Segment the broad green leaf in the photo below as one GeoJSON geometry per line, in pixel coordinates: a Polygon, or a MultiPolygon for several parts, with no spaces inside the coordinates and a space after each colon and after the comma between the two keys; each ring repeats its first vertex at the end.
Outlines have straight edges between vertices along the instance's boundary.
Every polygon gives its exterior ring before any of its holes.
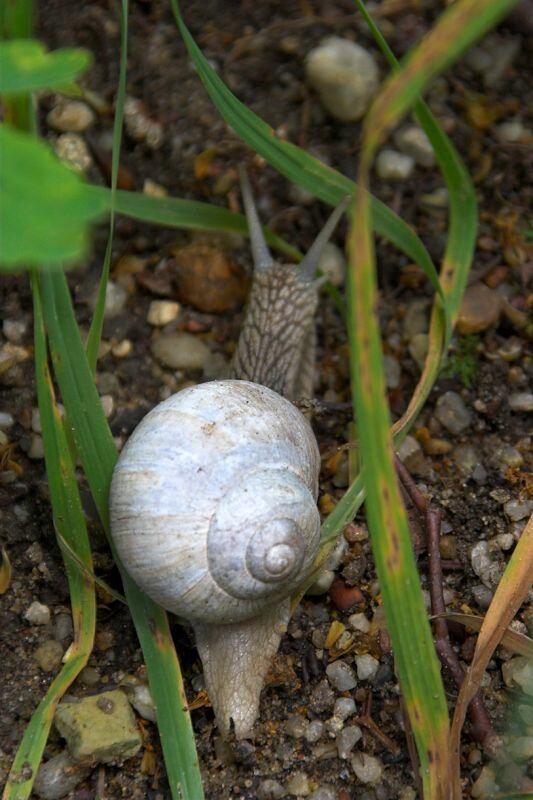
{"type": "Polygon", "coordinates": [[[1,225],[0,246],[0,265],[3,270],[30,266],[38,268],[45,260],[50,267],[62,268],[65,262],[73,262],[82,258],[87,251],[89,240],[89,223],[101,216],[108,209],[109,197],[105,195],[98,196],[90,193],[80,177],[56,158],[49,146],[30,135],[3,124],[0,128],[0,214],[1,225]]]}
{"type": "Polygon", "coordinates": [[[25,93],[45,89],[53,89],[72,82],[91,65],[92,57],[89,51],[81,49],[62,49],[49,53],[40,41],[29,39],[18,39],[0,42],[0,94],[4,95],[25,93]]]}

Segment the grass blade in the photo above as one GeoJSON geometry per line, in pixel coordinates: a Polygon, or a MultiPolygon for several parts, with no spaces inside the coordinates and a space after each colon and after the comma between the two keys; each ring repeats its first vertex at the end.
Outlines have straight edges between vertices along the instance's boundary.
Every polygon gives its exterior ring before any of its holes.
{"type": "Polygon", "coordinates": [[[44,445],[46,469],[54,519],[57,534],[63,538],[85,569],[83,574],[70,556],[64,554],[64,559],[70,593],[74,634],[74,639],[66,654],[64,665],[31,718],[17,751],[3,796],[4,800],[25,800],[29,797],[58,703],[72,682],[86,665],[92,650],[96,617],[96,604],[94,583],[90,577],[93,567],[87,530],[75,475],[75,470],[62,421],[55,402],[47,361],[46,344],[38,279],[34,276],[32,280],[34,304],[36,382],[44,445]]]}

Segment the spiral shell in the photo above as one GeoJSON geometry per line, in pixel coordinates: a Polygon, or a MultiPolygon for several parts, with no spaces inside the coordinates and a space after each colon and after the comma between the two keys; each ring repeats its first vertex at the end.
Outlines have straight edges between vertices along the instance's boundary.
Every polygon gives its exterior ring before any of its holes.
{"type": "Polygon", "coordinates": [[[140,587],[162,606],[187,620],[232,623],[250,619],[293,592],[311,569],[319,544],[319,517],[316,505],[320,453],[308,422],[292,404],[266,387],[245,381],[228,380],[205,383],[179,392],[153,409],[144,419],[126,444],[113,475],[110,506],[112,535],[123,564],[140,587]]]}

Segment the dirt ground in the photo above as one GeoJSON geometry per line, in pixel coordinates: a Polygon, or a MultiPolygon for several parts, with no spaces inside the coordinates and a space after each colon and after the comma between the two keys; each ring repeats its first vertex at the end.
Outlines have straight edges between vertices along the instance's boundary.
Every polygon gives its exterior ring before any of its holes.
{"type": "MultiPolygon", "coordinates": [[[[449,562],[444,581],[447,607],[482,614],[525,521],[509,502],[526,503],[532,463],[530,423],[524,410],[511,408],[508,396],[531,391],[532,350],[519,321],[531,310],[532,142],[531,34],[518,24],[504,23],[475,51],[503,64],[501,74],[488,75],[482,56],[467,56],[432,88],[427,100],[462,155],[477,184],[480,225],[473,276],[504,297],[511,309],[477,335],[455,339],[449,366],[437,384],[414,431],[424,448],[411,457],[409,468],[424,492],[444,511],[442,555],[449,562]],[[439,423],[435,404],[446,391],[459,394],[470,417],[466,428],[455,435],[439,423]],[[492,577],[475,573],[472,547],[486,540],[492,577]],[[502,141],[498,126],[518,118],[525,132],[519,141],[502,141]],[[514,56],[504,64],[506,46],[514,56]]],[[[213,800],[310,797],[320,800],[416,798],[389,642],[379,625],[380,598],[363,517],[347,530],[347,545],[335,570],[343,588],[357,586],[356,604],[340,612],[329,593],[306,598],[293,617],[262,700],[255,740],[231,748],[220,743],[209,705],[192,712],[207,799],[213,800]],[[359,654],[370,653],[379,663],[377,672],[349,692],[333,690],[325,677],[330,650],[323,645],[333,619],[351,629],[354,647],[338,654],[353,669],[359,654]],[[339,725],[362,724],[363,736],[346,759],[339,758],[331,717],[334,701],[343,695],[355,698],[356,714],[339,725]],[[362,784],[350,762],[356,752],[376,756],[382,771],[374,784],[362,784]],[[325,722],[317,741],[299,731],[297,720],[325,722]],[[372,623],[369,632],[353,631],[348,620],[355,611],[372,623]],[[375,727],[360,723],[367,710],[375,727]]],[[[56,640],[66,649],[70,633],[68,588],[52,524],[45,473],[31,421],[36,402],[32,360],[31,298],[25,276],[9,276],[1,282],[3,320],[21,322],[17,343],[28,356],[0,375],[0,411],[13,415],[0,472],[0,539],[13,565],[13,581],[0,601],[0,785],[4,782],[24,728],[54,675],[38,666],[34,654],[43,641],[56,640]],[[32,624],[24,616],[35,599],[50,609],[50,623],[32,624]]],[[[250,167],[263,221],[304,251],[324,222],[329,210],[306,196],[253,156],[219,117],[192,68],[166,2],[131,1],[128,95],[144,103],[141,114],[160,131],[156,144],[126,131],[123,144],[121,186],[140,191],[149,179],[172,195],[237,208],[239,193],[232,168],[244,160],[250,167]]],[[[383,78],[386,66],[349,0],[266,0],[262,3],[210,1],[183,3],[186,20],[199,45],[234,93],[281,134],[354,179],[360,140],[360,123],[343,124],[329,117],[304,79],[304,56],[328,34],[349,37],[374,53],[383,78]]],[[[156,228],[121,218],[117,222],[113,279],[128,290],[122,308],[104,324],[104,345],[98,367],[100,393],[110,398],[110,428],[123,443],[144,414],[162,399],[203,374],[162,367],[150,349],[155,332],[147,317],[153,299],[176,299],[173,252],[190,242],[188,233],[156,228]],[[143,269],[129,274],[124,259],[137,259],[143,269]]],[[[405,408],[420,371],[411,345],[419,329],[407,325],[431,297],[430,287],[400,252],[378,239],[382,327],[386,351],[399,367],[399,380],[390,387],[391,407],[398,417],[405,408]]],[[[92,50],[95,64],[84,82],[100,99],[102,109],[113,104],[118,77],[119,3],[100,0],[87,5],[48,0],[39,4],[39,33],[50,48],[79,45],[92,50]]],[[[155,724],[143,720],[144,746],[139,755],[119,766],[101,766],[67,796],[73,800],[170,799],[155,724]]],[[[96,646],[87,672],[71,688],[76,697],[118,686],[126,675],[143,676],[142,656],[125,606],[100,600],[96,646]]],[[[399,182],[373,179],[372,190],[417,230],[438,265],[447,233],[439,170],[417,166],[411,177],[399,182]]],[[[349,400],[346,334],[334,303],[324,293],[318,316],[317,398],[336,407],[349,400]]],[[[238,335],[241,309],[209,314],[184,302],[174,329],[198,335],[214,355],[202,377],[211,377],[227,362],[238,335]]],[[[381,28],[399,57],[423,35],[443,8],[435,1],[381,5],[381,28]]],[[[96,231],[92,258],[69,274],[80,326],[87,328],[107,234],[105,226],[96,231]]],[[[84,137],[92,156],[88,179],[105,185],[109,172],[111,115],[102,110],[84,137]]],[[[510,654],[498,653],[487,672],[483,696],[498,731],[509,699],[500,668],[510,654]]],[[[330,453],[347,440],[348,414],[330,409],[313,420],[322,453],[330,453]]],[[[191,702],[202,688],[200,664],[189,633],[178,625],[173,628],[191,702]]],[[[85,486],[84,492],[98,575],[119,590],[120,584],[85,486]]],[[[487,757],[466,724],[463,740],[465,798],[469,797],[487,757]]],[[[345,492],[346,462],[329,456],[324,463],[321,510],[345,492]]],[[[464,632],[454,640],[462,662],[469,663],[474,639],[464,632]]],[[[58,136],[45,121],[57,98],[42,98],[42,131],[53,143],[58,136]]],[[[239,265],[248,262],[247,243],[231,240],[225,246],[239,265]]],[[[533,630],[533,607],[528,602],[521,611],[522,630],[533,630]]],[[[62,748],[58,733],[52,733],[45,755],[49,758],[62,748]]],[[[427,556],[420,546],[419,569],[427,589],[427,556]]],[[[509,781],[528,781],[526,761],[509,781]]],[[[342,246],[345,229],[342,224],[333,239],[342,246]]],[[[452,708],[455,688],[447,683],[452,708]]]]}

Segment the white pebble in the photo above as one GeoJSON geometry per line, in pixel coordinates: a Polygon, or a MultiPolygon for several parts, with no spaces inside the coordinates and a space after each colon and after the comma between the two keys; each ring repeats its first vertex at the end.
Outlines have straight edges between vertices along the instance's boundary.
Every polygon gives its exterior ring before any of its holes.
{"type": "Polygon", "coordinates": [[[348,759],[355,745],[362,737],[362,732],[360,727],[356,725],[344,727],[337,735],[336,742],[339,758],[346,760],[348,759]]]}
{"type": "Polygon", "coordinates": [[[179,303],[173,301],[159,300],[155,300],[150,303],[147,318],[149,324],[160,327],[165,325],[177,319],[181,308],[179,303]]]}
{"type": "Polygon", "coordinates": [[[529,135],[529,132],[519,120],[509,120],[498,125],[495,130],[495,138],[502,143],[517,143],[529,135]]]}
{"type": "Polygon", "coordinates": [[[352,757],[351,763],[353,770],[357,777],[362,783],[369,784],[375,784],[382,778],[383,766],[381,761],[372,755],[364,753],[358,753],[352,757]]]}
{"type": "Polygon", "coordinates": [[[295,796],[306,797],[311,793],[311,789],[308,776],[303,772],[295,772],[289,779],[286,784],[285,791],[286,789],[287,794],[295,796]]]}
{"type": "Polygon", "coordinates": [[[355,660],[358,678],[361,680],[373,680],[379,668],[379,661],[367,653],[362,655],[355,656],[355,660]]]}
{"type": "Polygon", "coordinates": [[[509,405],[513,411],[529,413],[533,411],[533,393],[525,392],[511,394],[508,398],[509,405]]]}
{"type": "Polygon", "coordinates": [[[210,351],[207,345],[195,335],[184,332],[177,332],[159,336],[152,341],[151,347],[153,355],[163,366],[175,369],[203,369],[209,358],[210,351]]]}
{"type": "Polygon", "coordinates": [[[108,420],[111,417],[114,411],[114,399],[112,395],[107,394],[101,396],[100,399],[101,405],[105,416],[108,420]]]}
{"type": "Polygon", "coordinates": [[[326,666],[326,674],[333,687],[340,691],[346,691],[355,688],[357,681],[353,669],[343,661],[336,661],[326,666]]]}
{"type": "Polygon", "coordinates": [[[23,616],[25,619],[32,624],[37,625],[45,625],[49,623],[51,618],[51,613],[49,607],[37,601],[33,601],[23,616]]]}
{"type": "Polygon", "coordinates": [[[0,430],[8,429],[13,426],[15,421],[13,415],[7,412],[0,412],[0,430]]]}
{"type": "Polygon", "coordinates": [[[336,700],[334,706],[333,715],[344,721],[354,714],[356,710],[355,702],[353,698],[341,697],[336,700]]]}
{"type": "Polygon", "coordinates": [[[411,126],[406,128],[401,129],[394,137],[397,146],[403,153],[412,157],[417,164],[424,167],[432,167],[435,162],[435,155],[431,144],[427,136],[423,130],[417,126],[411,126]]]}
{"type": "Polygon", "coordinates": [[[35,433],[32,437],[30,447],[27,453],[28,457],[33,460],[40,460],[44,458],[44,444],[41,436],[35,433]]]}
{"type": "Polygon", "coordinates": [[[38,433],[42,433],[42,427],[41,423],[40,412],[38,408],[33,408],[32,410],[31,423],[31,427],[34,432],[38,433]]]}
{"type": "Polygon", "coordinates": [[[435,411],[435,416],[443,426],[447,430],[454,435],[458,435],[467,429],[471,423],[472,416],[460,395],[455,392],[449,391],[439,397],[436,404],[435,411]]]}
{"type": "Polygon", "coordinates": [[[314,791],[309,796],[309,800],[336,800],[337,796],[337,791],[330,787],[323,786],[314,791]]]}
{"type": "Polygon", "coordinates": [[[315,743],[319,741],[323,735],[325,727],[324,723],[320,720],[312,720],[309,724],[305,732],[304,733],[304,737],[308,743],[315,743]]]}
{"type": "Polygon", "coordinates": [[[66,132],[75,132],[79,133],[85,130],[91,126],[94,120],[94,114],[90,107],[83,102],[74,100],[74,101],[59,102],[47,115],[47,124],[56,130],[66,132]]]}
{"type": "Polygon", "coordinates": [[[405,180],[410,177],[413,172],[415,165],[414,158],[410,155],[390,149],[384,149],[379,154],[376,160],[376,171],[378,175],[382,180],[391,181],[400,181],[405,180]]]}
{"type": "Polygon", "coordinates": [[[4,319],[2,328],[4,336],[12,343],[17,344],[21,342],[25,335],[28,328],[27,322],[19,320],[12,320],[4,319]]]}
{"type": "Polygon", "coordinates": [[[355,630],[359,631],[363,633],[367,633],[370,629],[370,622],[363,612],[353,613],[348,619],[348,622],[351,628],[355,630]]]}
{"type": "Polygon", "coordinates": [[[309,723],[305,718],[299,715],[294,715],[289,717],[285,724],[285,730],[288,735],[296,739],[303,738],[309,723]]]}
{"type": "Polygon", "coordinates": [[[374,56],[355,43],[339,37],[332,36],[323,40],[320,45],[312,50],[306,58],[306,72],[308,81],[317,92],[324,107],[335,118],[345,122],[358,120],[364,115],[378,87],[379,79],[378,70],[374,56]]]}
{"type": "Polygon", "coordinates": [[[58,138],[54,146],[54,150],[59,158],[79,173],[85,173],[89,168],[93,162],[92,157],[86,144],[82,137],[76,133],[63,133],[58,138]]]}

